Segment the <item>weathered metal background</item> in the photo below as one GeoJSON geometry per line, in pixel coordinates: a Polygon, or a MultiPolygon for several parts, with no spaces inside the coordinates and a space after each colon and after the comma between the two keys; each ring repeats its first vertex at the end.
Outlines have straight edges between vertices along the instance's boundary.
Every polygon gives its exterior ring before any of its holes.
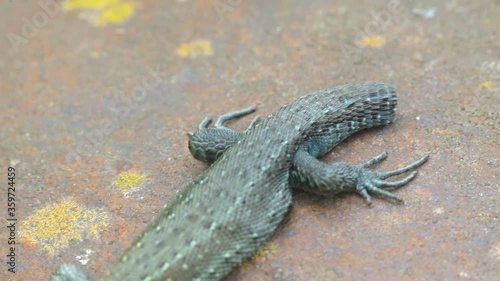
{"type": "MultiPolygon", "coordinates": [[[[346,195],[329,199],[297,191],[291,213],[273,237],[255,257],[227,277],[226,281],[261,280],[500,280],[499,114],[500,110],[500,7],[498,1],[362,1],[241,1],[227,0],[195,1],[64,1],[42,0],[38,1],[2,1],[0,12],[0,94],[0,149],[2,198],[7,198],[7,166],[16,168],[16,274],[7,272],[8,229],[2,228],[0,280],[45,280],[61,262],[76,263],[97,277],[102,277],[172,195],[206,168],[189,156],[185,133],[195,129],[201,119],[256,104],[260,116],[268,115],[282,105],[311,91],[344,83],[378,80],[394,83],[399,92],[399,120],[393,125],[355,135],[323,160],[359,163],[385,150],[390,157],[376,169],[395,168],[430,153],[430,161],[420,169],[418,178],[398,192],[407,201],[403,206],[377,199],[369,208],[358,195],[346,195]]],[[[231,123],[234,128],[244,129],[252,117],[231,123]]],[[[2,219],[7,220],[7,202],[2,199],[2,219]]]]}

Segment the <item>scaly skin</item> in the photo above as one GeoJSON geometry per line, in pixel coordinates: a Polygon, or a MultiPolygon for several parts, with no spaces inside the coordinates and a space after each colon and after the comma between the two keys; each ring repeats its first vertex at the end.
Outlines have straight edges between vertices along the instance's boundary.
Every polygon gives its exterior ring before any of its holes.
{"type": "MultiPolygon", "coordinates": [[[[402,199],[386,190],[398,188],[411,180],[416,172],[397,182],[388,182],[383,179],[417,168],[426,161],[425,157],[405,167],[389,172],[379,172],[368,170],[369,166],[384,159],[387,154],[382,154],[360,165],[350,165],[346,163],[323,164],[315,158],[325,154],[346,137],[360,130],[393,122],[396,116],[396,98],[394,88],[389,84],[368,82],[359,84],[344,85],[305,96],[283,107],[260,123],[252,122],[252,126],[243,134],[229,132],[222,124],[225,120],[249,113],[244,113],[228,114],[217,122],[215,128],[206,128],[209,121],[205,120],[201,123],[198,132],[190,135],[190,149],[196,158],[209,163],[214,162],[209,169],[189,184],[167,204],[103,280],[135,280],[219,280],[257,250],[277,227],[288,210],[292,201],[292,188],[300,188],[320,194],[333,194],[345,191],[358,192],[370,203],[370,193],[397,200],[402,199]]],[[[64,265],[54,275],[52,280],[76,280],[77,274],[83,274],[75,266],[64,265]]]]}

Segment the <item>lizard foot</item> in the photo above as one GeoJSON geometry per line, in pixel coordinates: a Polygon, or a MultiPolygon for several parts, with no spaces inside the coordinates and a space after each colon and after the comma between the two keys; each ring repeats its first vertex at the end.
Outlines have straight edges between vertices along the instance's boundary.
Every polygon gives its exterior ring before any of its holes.
{"type": "MultiPolygon", "coordinates": [[[[241,117],[249,114],[254,112],[256,109],[256,107],[249,107],[244,109],[227,113],[220,116],[218,118],[214,124],[213,128],[222,129],[226,129],[228,128],[223,125],[223,123],[229,120],[241,117]]],[[[212,120],[210,117],[205,117],[200,123],[198,126],[198,130],[202,130],[208,128],[208,126],[212,120]]],[[[256,124],[257,124],[260,118],[257,114],[249,125],[245,131],[245,132],[250,129],[256,124]]],[[[195,134],[189,131],[188,136],[191,136],[195,134]]]]}
{"type": "Polygon", "coordinates": [[[382,161],[387,158],[387,153],[385,152],[357,166],[361,171],[357,183],[355,191],[361,195],[366,200],[367,204],[371,204],[371,198],[369,194],[379,195],[379,196],[395,200],[399,202],[403,202],[403,199],[399,196],[388,191],[389,190],[394,190],[406,184],[414,178],[417,173],[416,171],[411,172],[409,175],[399,180],[393,181],[385,181],[387,178],[401,174],[416,168],[422,165],[428,160],[428,155],[406,166],[394,170],[383,172],[379,172],[368,169],[371,166],[382,161]]]}

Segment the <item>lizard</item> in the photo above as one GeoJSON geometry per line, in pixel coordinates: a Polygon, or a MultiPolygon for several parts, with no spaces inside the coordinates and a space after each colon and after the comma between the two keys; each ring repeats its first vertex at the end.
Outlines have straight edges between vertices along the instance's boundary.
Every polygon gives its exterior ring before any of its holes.
{"type": "MultiPolygon", "coordinates": [[[[220,280],[255,252],[269,237],[282,221],[292,202],[292,189],[300,189],[322,195],[332,195],[342,192],[355,192],[361,195],[367,203],[371,203],[371,194],[401,202],[402,198],[391,191],[405,185],[415,177],[417,168],[427,161],[428,155],[401,168],[383,172],[370,169],[372,165],[380,162],[387,157],[387,153],[382,153],[361,164],[351,165],[344,162],[325,164],[317,159],[350,135],[363,129],[389,124],[395,121],[397,100],[395,88],[389,84],[381,82],[366,82],[339,86],[319,91],[302,97],[282,107],[261,122],[257,116],[242,134],[223,126],[226,121],[252,113],[256,109],[252,107],[222,115],[216,121],[213,127],[209,127],[211,119],[207,117],[200,123],[196,133],[189,133],[188,147],[194,157],[210,165],[208,169],[186,186],[171,199],[115,265],[102,280],[110,281],[119,280],[163,280],[176,281],[199,280],[220,280]],[[386,178],[413,171],[401,179],[390,182],[386,178]]],[[[52,276],[50,280],[94,280],[89,275],[76,266],[64,263],[52,276]]]]}

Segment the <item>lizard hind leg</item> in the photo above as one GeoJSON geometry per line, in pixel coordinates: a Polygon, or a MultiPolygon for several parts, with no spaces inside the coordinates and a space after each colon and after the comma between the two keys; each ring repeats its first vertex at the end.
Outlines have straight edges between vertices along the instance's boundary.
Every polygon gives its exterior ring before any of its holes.
{"type": "MultiPolygon", "coordinates": [[[[257,109],[254,107],[249,107],[244,109],[232,112],[227,113],[220,116],[219,117],[216,121],[214,125],[215,128],[227,128],[222,124],[225,122],[229,120],[241,117],[249,114],[254,112],[257,109]]],[[[254,122],[253,120],[252,123],[254,122]]]]}
{"type": "MultiPolygon", "coordinates": [[[[241,117],[249,114],[254,112],[257,109],[254,107],[249,107],[244,109],[232,112],[227,113],[220,116],[217,120],[214,125],[214,128],[228,128],[223,125],[223,123],[229,120],[241,117]]],[[[260,118],[257,114],[254,118],[244,132],[245,133],[251,129],[259,122],[260,118]]]]}
{"type": "Polygon", "coordinates": [[[361,195],[369,205],[371,202],[371,194],[401,202],[403,201],[401,197],[388,191],[394,190],[406,184],[414,178],[417,172],[413,171],[407,176],[399,180],[393,181],[386,181],[387,178],[401,174],[417,168],[427,161],[428,155],[412,163],[401,168],[385,172],[380,172],[369,169],[369,167],[384,160],[387,156],[385,152],[359,165],[351,165],[344,162],[339,162],[331,164],[322,163],[304,149],[299,149],[294,158],[291,173],[291,181],[293,187],[321,195],[330,195],[342,192],[355,192],[361,195]]]}

